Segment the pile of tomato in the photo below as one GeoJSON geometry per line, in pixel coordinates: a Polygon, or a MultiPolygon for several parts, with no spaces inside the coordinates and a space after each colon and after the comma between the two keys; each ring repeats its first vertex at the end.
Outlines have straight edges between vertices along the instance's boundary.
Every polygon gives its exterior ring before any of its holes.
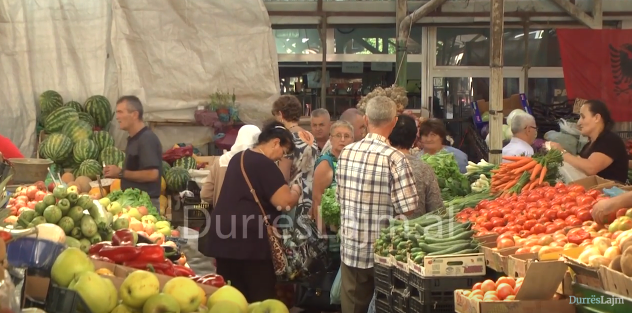
{"type": "MultiPolygon", "coordinates": [[[[586,191],[582,185],[566,185],[560,182],[554,186],[549,186],[538,188],[506,198],[499,198],[492,200],[483,200],[474,208],[467,208],[456,215],[456,220],[462,222],[469,221],[475,224],[472,228],[478,231],[476,237],[492,234],[500,234],[511,232],[524,239],[533,234],[553,234],[557,231],[581,226],[584,222],[592,220],[591,210],[593,205],[601,198],[606,196],[597,190],[586,191]]],[[[617,217],[613,213],[612,220],[617,217]]]]}

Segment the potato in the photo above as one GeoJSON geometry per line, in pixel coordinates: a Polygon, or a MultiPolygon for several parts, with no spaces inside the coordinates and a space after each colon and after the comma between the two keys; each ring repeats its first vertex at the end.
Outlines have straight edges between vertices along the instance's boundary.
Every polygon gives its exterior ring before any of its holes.
{"type": "Polygon", "coordinates": [[[620,243],[620,251],[622,252],[626,251],[628,247],[632,246],[632,236],[625,239],[625,240],[620,243]]]}
{"type": "Polygon", "coordinates": [[[621,266],[621,256],[619,255],[620,256],[616,256],[611,262],[609,266],[610,268],[611,269],[615,271],[620,272],[622,271],[621,266]]]}
{"type": "Polygon", "coordinates": [[[622,253],[621,258],[621,265],[622,273],[623,273],[627,276],[632,277],[632,247],[629,247],[622,253]]]}

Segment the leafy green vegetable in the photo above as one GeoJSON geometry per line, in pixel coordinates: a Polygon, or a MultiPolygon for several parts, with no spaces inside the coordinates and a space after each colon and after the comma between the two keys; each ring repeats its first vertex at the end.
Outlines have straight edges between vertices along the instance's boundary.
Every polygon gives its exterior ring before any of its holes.
{"type": "Polygon", "coordinates": [[[340,206],[336,199],[336,188],[337,187],[333,186],[326,189],[322,197],[320,210],[323,221],[326,225],[335,226],[339,226],[341,222],[340,210],[340,206]]]}
{"type": "Polygon", "coordinates": [[[152,215],[160,221],[165,219],[160,216],[158,209],[153,205],[149,196],[146,192],[133,188],[129,188],[124,191],[118,190],[111,193],[106,196],[112,201],[116,201],[120,204],[122,208],[143,206],[147,208],[149,215],[152,215]]]}
{"type": "Polygon", "coordinates": [[[448,201],[456,197],[468,195],[471,191],[470,183],[467,177],[461,173],[453,153],[443,150],[435,154],[423,154],[420,159],[432,167],[437,177],[443,200],[448,201]]]}

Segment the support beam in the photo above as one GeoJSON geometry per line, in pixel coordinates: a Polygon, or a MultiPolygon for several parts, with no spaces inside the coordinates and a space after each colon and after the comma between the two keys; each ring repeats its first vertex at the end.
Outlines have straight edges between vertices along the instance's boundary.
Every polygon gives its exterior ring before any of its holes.
{"type": "Polygon", "coordinates": [[[496,164],[500,164],[502,160],[502,136],[503,114],[503,50],[504,20],[504,0],[490,0],[491,4],[490,16],[491,20],[490,27],[490,61],[491,73],[490,77],[489,108],[490,118],[489,125],[490,141],[489,162],[496,164]]]}
{"type": "Polygon", "coordinates": [[[592,29],[602,29],[603,25],[603,17],[602,0],[593,0],[592,16],[591,16],[584,12],[569,0],[550,0],[566,12],[571,16],[586,26],[592,29]]]}
{"type": "Polygon", "coordinates": [[[323,0],[318,0],[317,7],[317,11],[321,14],[321,18],[319,32],[321,43],[322,58],[321,71],[321,99],[319,108],[327,108],[327,90],[329,83],[327,73],[327,13],[323,11],[323,0]]]}

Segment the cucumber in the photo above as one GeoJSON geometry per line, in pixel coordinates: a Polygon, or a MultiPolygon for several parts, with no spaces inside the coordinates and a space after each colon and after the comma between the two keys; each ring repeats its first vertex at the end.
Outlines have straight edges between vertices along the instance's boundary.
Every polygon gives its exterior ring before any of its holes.
{"type": "Polygon", "coordinates": [[[396,247],[398,250],[405,249],[407,247],[408,243],[407,241],[403,241],[399,243],[396,247]]]}
{"type": "Polygon", "coordinates": [[[479,250],[477,249],[464,249],[464,250],[457,252],[451,254],[466,254],[479,253],[479,250]]]}
{"type": "Polygon", "coordinates": [[[434,252],[444,250],[454,245],[468,244],[471,245],[471,240],[456,240],[454,241],[445,243],[435,244],[420,244],[419,247],[425,252],[434,252]]]}
{"type": "Polygon", "coordinates": [[[401,255],[396,255],[395,258],[397,261],[402,262],[405,260],[405,256],[401,255]]]}
{"type": "Polygon", "coordinates": [[[469,231],[463,228],[458,228],[456,229],[452,229],[446,232],[444,232],[438,233],[440,232],[435,233],[431,233],[427,235],[428,237],[435,238],[443,239],[444,238],[453,237],[460,234],[464,232],[465,232],[469,231]]]}
{"type": "Polygon", "coordinates": [[[465,243],[463,244],[455,245],[443,250],[438,251],[429,253],[427,254],[428,256],[439,255],[445,255],[454,254],[463,250],[468,249],[469,249],[470,245],[469,243],[465,243]]]}
{"type": "Polygon", "coordinates": [[[469,230],[466,225],[462,224],[458,224],[458,225],[451,227],[448,225],[439,229],[435,231],[431,231],[425,233],[431,235],[434,234],[449,234],[469,230]]]}
{"type": "Polygon", "coordinates": [[[410,252],[412,254],[418,253],[420,252],[424,252],[424,250],[423,249],[419,247],[420,248],[412,248],[410,252]]]}
{"type": "Polygon", "coordinates": [[[440,243],[445,243],[455,241],[457,240],[470,239],[475,232],[476,231],[469,230],[471,231],[466,231],[462,232],[450,237],[440,238],[428,237],[427,235],[425,238],[425,242],[429,244],[440,243]]]}
{"type": "Polygon", "coordinates": [[[413,262],[417,264],[423,264],[423,260],[425,255],[423,254],[418,254],[420,255],[416,255],[413,259],[413,262]]]}

